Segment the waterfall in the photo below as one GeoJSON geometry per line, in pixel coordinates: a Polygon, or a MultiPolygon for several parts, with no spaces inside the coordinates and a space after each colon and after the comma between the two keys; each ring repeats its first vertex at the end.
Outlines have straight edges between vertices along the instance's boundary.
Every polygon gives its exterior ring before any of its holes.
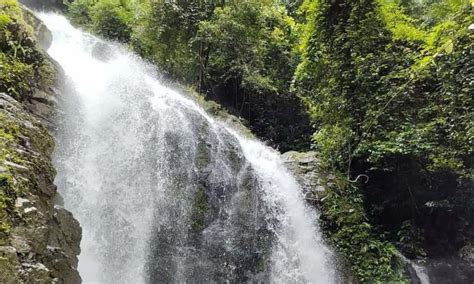
{"type": "Polygon", "coordinates": [[[317,223],[318,213],[306,205],[300,189],[295,180],[283,165],[278,153],[251,138],[246,137],[225,123],[206,114],[193,100],[162,84],[150,66],[118,44],[104,41],[73,27],[62,15],[48,13],[39,16],[53,33],[53,42],[48,52],[64,69],[66,80],[63,96],[60,100],[59,130],[56,135],[57,143],[54,160],[58,173],[55,181],[64,200],[64,206],[72,212],[84,228],[79,259],[79,271],[85,283],[234,282],[333,283],[337,281],[332,253],[324,243],[317,223]]]}
{"type": "Polygon", "coordinates": [[[406,257],[399,252],[399,257],[407,264],[408,272],[410,276],[412,282],[416,284],[430,284],[430,280],[428,271],[427,267],[419,263],[415,260],[411,260],[406,257]]]}

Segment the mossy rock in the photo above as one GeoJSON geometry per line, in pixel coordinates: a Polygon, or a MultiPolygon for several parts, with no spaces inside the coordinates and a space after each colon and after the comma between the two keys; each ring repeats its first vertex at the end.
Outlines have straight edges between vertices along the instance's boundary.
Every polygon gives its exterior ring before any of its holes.
{"type": "Polygon", "coordinates": [[[11,284],[20,282],[18,276],[18,269],[20,265],[17,258],[17,252],[13,247],[9,246],[0,246],[0,283],[11,283],[11,284]]]}
{"type": "Polygon", "coordinates": [[[56,79],[56,71],[52,61],[39,45],[36,36],[41,38],[40,44],[45,48],[48,44],[48,32],[46,28],[31,12],[26,9],[21,9],[17,1],[7,0],[0,3],[0,92],[4,92],[19,100],[26,100],[37,89],[42,89],[46,90],[54,84],[56,79]],[[35,24],[34,29],[29,23],[35,24]]]}

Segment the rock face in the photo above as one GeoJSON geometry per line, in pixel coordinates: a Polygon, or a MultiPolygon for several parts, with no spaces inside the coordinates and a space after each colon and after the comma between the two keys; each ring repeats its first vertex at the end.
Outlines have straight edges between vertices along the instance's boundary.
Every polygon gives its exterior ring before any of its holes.
{"type": "Polygon", "coordinates": [[[52,36],[51,32],[37,16],[29,9],[23,6],[22,8],[23,16],[26,22],[34,29],[33,32],[36,39],[39,45],[39,47],[45,50],[48,49],[52,42],[52,36]]]}
{"type": "MultiPolygon", "coordinates": [[[[328,193],[328,188],[334,185],[335,176],[324,171],[321,166],[321,163],[317,156],[317,152],[312,151],[306,152],[290,151],[282,154],[282,159],[288,169],[293,173],[305,195],[306,200],[311,204],[320,208],[321,202],[323,202],[328,193]]],[[[358,283],[354,274],[351,270],[349,264],[344,259],[337,255],[336,254],[334,264],[339,276],[339,283],[358,283]]]]}
{"type": "Polygon", "coordinates": [[[317,153],[312,151],[299,153],[301,152],[290,151],[283,154],[282,159],[289,170],[293,173],[300,185],[308,201],[318,201],[326,195],[325,187],[323,185],[320,174],[320,162],[317,157],[317,153]]]}
{"type": "Polygon", "coordinates": [[[65,209],[54,205],[53,200],[56,194],[56,187],[53,183],[55,172],[52,166],[50,157],[54,144],[51,137],[39,119],[24,106],[6,94],[0,94],[0,118],[2,130],[10,135],[2,135],[2,157],[0,164],[2,171],[0,178],[2,190],[6,196],[3,206],[2,219],[3,232],[0,241],[0,283],[36,282],[47,283],[54,281],[61,283],[80,283],[80,278],[76,269],[77,265],[77,256],[80,251],[79,245],[81,237],[81,229],[78,222],[65,209]]]}
{"type": "MultiPolygon", "coordinates": [[[[54,200],[57,195],[57,190],[54,184],[55,171],[52,165],[51,156],[54,146],[54,141],[48,130],[54,129],[53,117],[57,94],[51,85],[44,88],[35,90],[29,95],[17,100],[9,93],[0,93],[0,283],[80,283],[81,279],[76,269],[78,261],[77,256],[80,251],[81,228],[79,224],[68,211],[54,204],[54,200]]],[[[31,24],[38,35],[46,32],[41,22],[30,14],[26,20],[31,24]]],[[[44,54],[44,61],[52,66],[56,66],[44,54]]],[[[31,13],[24,10],[24,15],[31,13]]]]}

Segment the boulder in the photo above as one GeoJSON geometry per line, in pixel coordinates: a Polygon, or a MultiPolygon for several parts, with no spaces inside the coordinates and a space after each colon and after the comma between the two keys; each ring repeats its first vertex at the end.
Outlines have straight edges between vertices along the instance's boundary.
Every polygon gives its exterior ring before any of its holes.
{"type": "Polygon", "coordinates": [[[29,26],[30,25],[33,29],[33,34],[35,37],[40,48],[46,50],[51,46],[52,40],[52,34],[50,30],[46,26],[30,9],[24,6],[21,6],[23,14],[23,17],[29,26]]]}
{"type": "Polygon", "coordinates": [[[104,42],[97,42],[93,47],[91,53],[92,51],[92,56],[98,60],[105,62],[106,62],[113,58],[114,54],[112,53],[114,52],[111,47],[104,42]]]}
{"type": "Polygon", "coordinates": [[[474,245],[470,244],[466,245],[459,250],[459,257],[468,263],[469,263],[470,266],[474,267],[474,245]]]}
{"type": "Polygon", "coordinates": [[[292,172],[302,189],[308,201],[319,201],[326,195],[326,191],[323,185],[321,177],[320,161],[317,156],[317,153],[313,151],[307,152],[299,152],[291,151],[283,154],[282,159],[288,169],[292,172]]]}

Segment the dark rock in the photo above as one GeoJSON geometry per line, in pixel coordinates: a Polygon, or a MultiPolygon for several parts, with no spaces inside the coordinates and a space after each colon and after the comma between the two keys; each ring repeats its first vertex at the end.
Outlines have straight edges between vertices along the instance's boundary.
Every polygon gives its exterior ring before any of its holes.
{"type": "MultiPolygon", "coordinates": [[[[155,216],[167,218],[175,225],[159,224],[153,229],[147,266],[148,276],[147,282],[153,283],[174,282],[182,282],[183,278],[175,278],[176,275],[183,275],[188,282],[205,283],[213,282],[250,283],[269,283],[268,264],[274,235],[270,228],[271,221],[261,198],[259,183],[253,169],[245,159],[237,139],[226,131],[212,127],[206,119],[191,112],[186,115],[193,116],[196,139],[190,143],[195,143],[196,153],[191,157],[183,156],[184,151],[177,151],[172,153],[173,158],[160,161],[167,163],[167,186],[164,195],[167,201],[166,206],[159,206],[155,216]],[[188,164],[175,163],[176,159],[181,159],[191,158],[188,164]],[[186,208],[178,213],[176,208],[186,208]],[[195,168],[191,174],[187,171],[191,168],[195,168]],[[185,262],[178,262],[179,259],[185,259],[185,262]],[[178,199],[176,192],[181,192],[178,199]]],[[[185,142],[170,133],[165,141],[169,146],[164,148],[175,149],[185,142]]]]}
{"type": "Polygon", "coordinates": [[[103,42],[97,42],[92,49],[91,53],[93,57],[101,61],[106,62],[110,60],[113,56],[113,51],[110,47],[110,46],[103,42]]]}
{"type": "Polygon", "coordinates": [[[78,221],[76,220],[70,212],[59,206],[55,206],[54,211],[54,219],[53,224],[50,224],[50,228],[54,228],[53,229],[50,234],[48,244],[52,246],[63,248],[67,255],[74,261],[71,261],[77,265],[77,260],[76,255],[80,255],[80,248],[79,244],[81,239],[82,231],[78,221]]]}

